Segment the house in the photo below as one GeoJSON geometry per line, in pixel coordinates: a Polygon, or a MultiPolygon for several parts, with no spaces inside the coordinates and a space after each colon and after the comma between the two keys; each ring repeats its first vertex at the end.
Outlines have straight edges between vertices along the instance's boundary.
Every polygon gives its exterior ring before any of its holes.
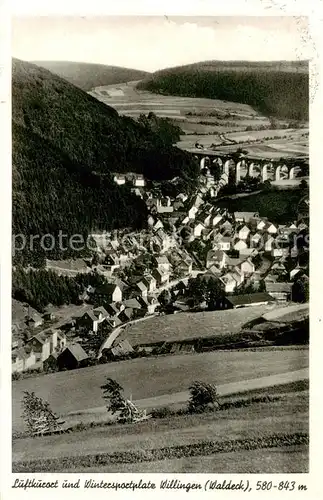
{"type": "Polygon", "coordinates": [[[239,266],[240,270],[246,275],[250,275],[254,273],[255,271],[255,266],[249,258],[245,260],[241,262],[241,263],[239,266]]]}
{"type": "Polygon", "coordinates": [[[185,259],[181,259],[174,267],[176,268],[174,270],[181,275],[188,275],[192,274],[192,270],[193,264],[192,259],[188,258],[183,258],[185,259]]]}
{"type": "Polygon", "coordinates": [[[265,231],[269,234],[277,234],[278,230],[278,229],[274,224],[270,223],[266,223],[265,227],[264,228],[265,231]]]}
{"type": "Polygon", "coordinates": [[[241,227],[238,232],[238,238],[241,240],[247,240],[248,237],[250,233],[250,228],[249,230],[248,226],[245,225],[241,227]]]}
{"type": "Polygon", "coordinates": [[[42,325],[44,321],[42,317],[36,312],[29,312],[31,313],[26,316],[25,324],[30,328],[36,328],[42,325]]]}
{"type": "Polygon", "coordinates": [[[50,355],[52,353],[51,350],[51,343],[50,334],[49,336],[44,333],[40,333],[28,340],[27,345],[32,349],[36,356],[36,360],[39,361],[43,361],[47,359],[50,355]]]}
{"type": "Polygon", "coordinates": [[[228,259],[228,257],[226,253],[221,250],[211,250],[207,253],[206,262],[206,267],[207,269],[215,265],[219,268],[221,269],[225,267],[227,263],[228,259]]]}
{"type": "Polygon", "coordinates": [[[244,273],[238,268],[234,268],[234,270],[230,273],[235,280],[237,284],[237,286],[240,286],[244,280],[244,273]]]}
{"type": "Polygon", "coordinates": [[[237,282],[234,278],[231,273],[228,273],[223,276],[219,278],[220,283],[222,284],[224,292],[227,293],[232,293],[235,289],[237,286],[237,282]]]}
{"type": "Polygon", "coordinates": [[[145,187],[146,184],[144,176],[141,174],[137,174],[137,172],[134,176],[133,181],[134,186],[137,187],[145,187]]]}
{"type": "Polygon", "coordinates": [[[157,284],[156,279],[150,274],[148,274],[143,277],[142,282],[146,285],[148,293],[152,293],[156,290],[156,286],[157,284]]]}
{"type": "Polygon", "coordinates": [[[161,269],[154,269],[153,271],[153,275],[156,280],[157,285],[160,286],[167,284],[169,281],[169,271],[167,271],[163,268],[161,269]]]}
{"type": "Polygon", "coordinates": [[[43,366],[44,370],[47,371],[56,371],[58,367],[57,359],[58,359],[59,354],[58,352],[54,352],[44,361],[43,366]]]}
{"type": "Polygon", "coordinates": [[[126,176],[123,174],[115,174],[113,178],[114,182],[118,185],[124,185],[126,182],[126,176]]]}
{"type": "Polygon", "coordinates": [[[227,220],[222,223],[222,221],[220,225],[220,230],[222,234],[227,235],[232,233],[233,227],[233,226],[230,221],[227,220]]]}
{"type": "Polygon", "coordinates": [[[158,220],[154,221],[153,227],[153,231],[156,232],[161,229],[163,229],[164,226],[161,220],[160,219],[156,219],[158,220]]]}
{"type": "Polygon", "coordinates": [[[259,217],[259,214],[256,212],[234,212],[234,218],[237,223],[247,223],[251,220],[250,219],[259,217]]]}
{"type": "Polygon", "coordinates": [[[261,220],[257,223],[257,227],[256,225],[258,231],[262,231],[265,229],[267,222],[265,220],[261,220]]]}
{"type": "Polygon", "coordinates": [[[266,281],[265,284],[266,288],[266,292],[271,296],[277,300],[280,301],[284,302],[290,300],[292,292],[292,289],[293,283],[278,282],[274,282],[266,281]]]}
{"type": "Polygon", "coordinates": [[[216,215],[212,215],[210,219],[210,225],[212,225],[214,227],[218,225],[219,225],[222,220],[222,215],[218,214],[214,214],[216,215]]]}
{"type": "Polygon", "coordinates": [[[271,236],[269,236],[265,241],[264,247],[264,251],[268,253],[271,253],[273,248],[274,248],[275,244],[275,238],[271,236]]]}
{"type": "Polygon", "coordinates": [[[125,307],[125,309],[130,308],[134,310],[141,310],[142,308],[142,306],[138,299],[139,299],[139,296],[137,300],[137,298],[131,298],[126,300],[125,299],[123,303],[125,307]]]}
{"type": "Polygon", "coordinates": [[[168,256],[163,255],[162,256],[158,256],[154,258],[156,267],[160,271],[164,271],[169,272],[171,267],[171,265],[167,257],[168,256]]]}
{"type": "Polygon", "coordinates": [[[123,340],[119,342],[116,346],[111,349],[111,352],[114,357],[121,357],[126,356],[130,354],[134,351],[131,345],[127,339],[123,339],[123,340]]]}
{"type": "Polygon", "coordinates": [[[235,309],[243,307],[257,306],[262,305],[266,305],[274,302],[273,297],[267,293],[263,292],[257,292],[251,294],[239,295],[226,297],[226,301],[229,306],[230,307],[235,309]]]}
{"type": "Polygon", "coordinates": [[[36,355],[33,349],[27,346],[21,347],[12,351],[12,373],[16,372],[20,373],[33,367],[36,365],[37,361],[36,355]]]}
{"type": "Polygon", "coordinates": [[[239,251],[240,253],[240,251],[248,248],[246,241],[239,239],[233,244],[233,249],[239,251]]]}
{"type": "Polygon", "coordinates": [[[117,315],[124,307],[124,305],[119,302],[117,303],[111,303],[106,305],[105,308],[109,316],[109,317],[113,317],[117,315]]]}
{"type": "Polygon", "coordinates": [[[261,248],[262,246],[262,241],[263,237],[258,233],[254,233],[250,238],[250,246],[253,248],[261,248]]]}
{"type": "Polygon", "coordinates": [[[229,251],[231,248],[232,238],[229,236],[222,236],[220,240],[218,241],[217,246],[218,244],[218,249],[224,251],[229,251]]]}
{"type": "Polygon", "coordinates": [[[154,314],[157,307],[160,305],[158,301],[155,297],[144,297],[146,298],[139,297],[138,300],[141,305],[143,311],[147,313],[148,314],[154,314]]]}
{"type": "Polygon", "coordinates": [[[78,320],[76,325],[80,328],[86,328],[96,333],[98,330],[98,325],[102,322],[109,317],[109,313],[107,311],[104,307],[99,307],[92,310],[86,311],[78,320]]]}
{"type": "Polygon", "coordinates": [[[118,319],[123,323],[127,322],[127,321],[131,320],[131,319],[133,315],[133,309],[131,308],[125,308],[117,315],[118,319]]]}
{"type": "Polygon", "coordinates": [[[144,297],[145,296],[147,296],[148,292],[147,286],[146,285],[143,281],[139,281],[136,285],[136,287],[135,287],[139,294],[144,297]]]}
{"type": "Polygon", "coordinates": [[[65,369],[75,369],[84,366],[89,357],[80,344],[74,343],[69,345],[58,355],[57,360],[57,364],[60,370],[65,369]]]}
{"type": "Polygon", "coordinates": [[[120,287],[118,284],[108,283],[97,289],[97,293],[96,293],[98,300],[105,303],[120,302],[122,301],[122,292],[120,287]]]}
{"type": "Polygon", "coordinates": [[[189,220],[194,220],[196,215],[198,211],[198,208],[197,207],[193,205],[188,211],[188,216],[189,220]]]}
{"type": "Polygon", "coordinates": [[[205,226],[201,223],[197,223],[197,224],[193,226],[193,233],[194,237],[200,237],[202,232],[205,228],[205,226]]]}

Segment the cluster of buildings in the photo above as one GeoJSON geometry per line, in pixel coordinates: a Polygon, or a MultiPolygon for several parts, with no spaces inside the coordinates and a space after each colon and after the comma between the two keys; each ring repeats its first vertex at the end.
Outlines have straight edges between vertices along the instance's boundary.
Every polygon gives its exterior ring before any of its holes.
{"type": "Polygon", "coordinates": [[[71,261],[47,261],[47,268],[54,270],[61,275],[73,276],[78,273],[86,273],[94,270],[106,278],[106,284],[97,289],[87,286],[80,298],[88,307],[79,318],[70,318],[70,336],[57,329],[44,329],[43,318],[35,311],[31,314],[25,312],[23,322],[30,335],[21,343],[13,343],[12,360],[12,371],[20,372],[36,367],[57,366],[61,369],[81,366],[94,353],[102,339],[102,332],[108,336],[117,328],[130,321],[139,320],[157,312],[159,304],[158,298],[162,291],[171,289],[180,284],[184,290],[188,285],[188,279],[200,276],[217,279],[227,299],[225,307],[239,307],[273,301],[285,302],[292,299],[293,283],[298,279],[308,280],[308,248],[298,242],[308,229],[307,224],[302,221],[284,225],[275,224],[255,212],[231,212],[215,206],[210,202],[213,195],[214,183],[204,176],[193,197],[181,192],[176,198],[164,197],[156,191],[148,191],[144,177],[137,174],[116,174],[114,180],[119,185],[129,182],[146,203],[149,211],[147,230],[138,232],[117,231],[91,234],[97,248],[96,261],[88,262],[82,259],[71,261]],[[256,294],[253,301],[244,293],[245,287],[251,285],[256,294]],[[35,329],[35,336],[29,333],[35,329]]]}

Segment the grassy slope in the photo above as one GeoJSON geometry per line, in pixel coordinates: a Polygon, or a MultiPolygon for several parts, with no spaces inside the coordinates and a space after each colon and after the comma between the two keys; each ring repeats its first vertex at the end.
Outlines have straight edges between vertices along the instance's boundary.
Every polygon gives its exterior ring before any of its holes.
{"type": "Polygon", "coordinates": [[[152,91],[157,93],[196,97],[205,97],[240,102],[251,105],[266,115],[299,120],[308,120],[308,95],[309,89],[308,62],[304,61],[295,62],[251,63],[242,61],[238,62],[207,61],[189,65],[161,70],[149,76],[138,84],[138,88],[152,91]]]}
{"type": "Polygon", "coordinates": [[[143,453],[148,450],[154,450],[168,447],[192,445],[207,441],[212,441],[223,444],[231,440],[255,440],[270,437],[273,433],[281,436],[294,433],[308,433],[308,391],[298,393],[291,393],[274,402],[255,404],[246,408],[233,408],[214,413],[170,417],[160,420],[151,420],[135,425],[128,425],[99,428],[70,434],[67,441],[65,436],[50,436],[36,439],[28,438],[15,440],[13,444],[13,461],[44,459],[48,458],[72,456],[76,457],[107,452],[109,454],[129,451],[129,449],[143,453]]]}
{"type": "Polygon", "coordinates": [[[301,369],[308,367],[308,350],[275,350],[270,351],[238,352],[212,352],[200,354],[171,356],[155,358],[145,358],[102,365],[76,370],[37,377],[13,382],[12,388],[13,394],[13,428],[22,431],[21,411],[20,407],[23,391],[35,391],[37,395],[48,401],[55,412],[62,414],[104,405],[100,388],[107,376],[115,379],[124,387],[126,395],[132,394],[134,400],[142,399],[187,390],[191,382],[197,378],[204,381],[221,384],[243,380],[301,369]]]}
{"type": "Polygon", "coordinates": [[[79,87],[83,90],[88,91],[95,87],[100,86],[109,85],[136,80],[140,80],[146,77],[149,73],[144,71],[128,68],[107,65],[88,63],[57,61],[34,61],[33,63],[50,71],[58,75],[73,84],[79,87]]]}

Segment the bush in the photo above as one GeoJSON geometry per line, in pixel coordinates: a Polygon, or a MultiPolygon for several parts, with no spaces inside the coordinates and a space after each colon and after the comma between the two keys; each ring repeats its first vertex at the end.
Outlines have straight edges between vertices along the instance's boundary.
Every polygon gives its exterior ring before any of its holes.
{"type": "Polygon", "coordinates": [[[162,408],[157,408],[152,410],[151,413],[152,418],[167,418],[167,417],[175,415],[175,412],[168,407],[160,407],[162,408]]]}
{"type": "Polygon", "coordinates": [[[212,384],[210,384],[198,381],[196,381],[189,387],[190,393],[190,398],[189,402],[188,407],[189,412],[196,413],[204,412],[208,407],[214,408],[219,407],[217,388],[212,384]]]}

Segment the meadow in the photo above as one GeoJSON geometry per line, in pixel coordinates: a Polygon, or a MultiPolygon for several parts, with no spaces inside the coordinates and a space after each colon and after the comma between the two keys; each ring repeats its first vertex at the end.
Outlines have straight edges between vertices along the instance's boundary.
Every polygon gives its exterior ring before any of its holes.
{"type": "Polygon", "coordinates": [[[187,391],[190,383],[197,379],[218,385],[232,383],[236,383],[237,387],[243,381],[282,373],[281,378],[284,383],[284,374],[298,370],[307,369],[309,362],[308,349],[300,349],[264,349],[249,351],[224,351],[144,358],[105,364],[66,372],[62,372],[14,381],[12,385],[13,406],[12,410],[13,426],[13,431],[22,431],[24,427],[21,415],[21,402],[23,395],[23,391],[32,391],[49,402],[54,412],[65,418],[68,413],[82,411],[87,409],[91,411],[104,405],[100,387],[105,381],[107,377],[111,377],[118,381],[124,389],[127,397],[131,394],[135,401],[152,397],[152,406],[156,397],[167,395],[165,401],[171,401],[173,395],[182,391],[187,391]]]}
{"type": "MultiPolygon", "coordinates": [[[[175,459],[175,469],[188,467],[190,471],[200,472],[197,460],[190,461],[192,457],[199,457],[210,465],[217,465],[222,453],[231,453],[232,463],[224,462],[228,467],[236,467],[240,460],[240,454],[249,454],[250,449],[260,454],[259,448],[274,448],[280,455],[280,460],[288,462],[289,451],[295,451],[294,446],[304,445],[298,451],[298,459],[305,468],[307,453],[306,448],[308,429],[308,390],[284,393],[271,402],[254,404],[250,406],[192,415],[166,417],[160,420],[153,419],[134,425],[129,424],[95,428],[73,433],[66,436],[49,436],[41,438],[28,438],[13,440],[13,454],[14,470],[18,471],[87,472],[87,468],[100,465],[94,470],[99,471],[123,472],[125,464],[131,463],[131,472],[141,472],[140,463],[144,462],[146,466],[145,472],[166,472],[175,459]]],[[[251,455],[248,465],[248,472],[273,472],[274,461],[261,461],[258,465],[258,470],[254,470],[256,464],[251,455]]]]}

